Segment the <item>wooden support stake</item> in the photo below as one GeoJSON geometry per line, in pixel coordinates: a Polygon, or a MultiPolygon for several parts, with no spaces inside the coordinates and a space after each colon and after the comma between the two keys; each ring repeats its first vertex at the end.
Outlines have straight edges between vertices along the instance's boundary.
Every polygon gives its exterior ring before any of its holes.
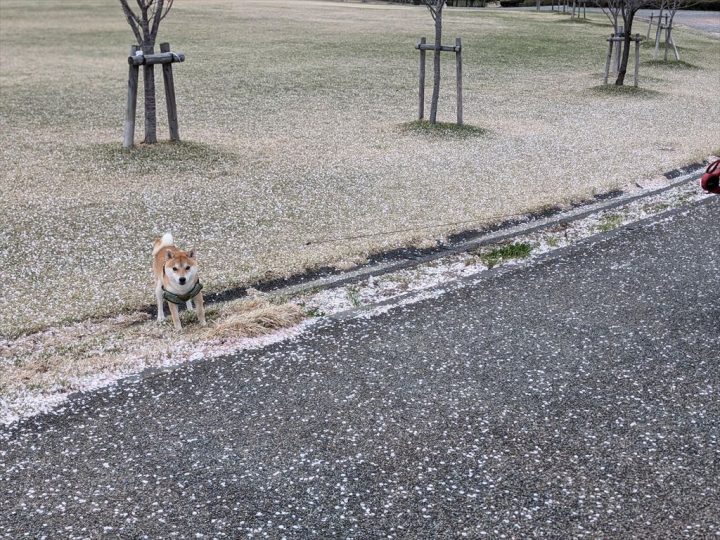
{"type": "Polygon", "coordinates": [[[457,92],[457,125],[463,125],[463,108],[462,85],[462,51],[461,38],[457,37],[455,42],[456,54],[456,70],[457,92]]]}
{"type": "Polygon", "coordinates": [[[641,38],[639,34],[635,34],[635,54],[634,77],[634,86],[638,88],[638,80],[640,57],[640,46],[641,38]]]}
{"type": "MultiPolygon", "coordinates": [[[[128,77],[128,92],[126,110],[126,117],[124,129],[123,148],[128,149],[134,147],[134,139],[138,84],[139,70],[138,66],[130,65],[128,77]]],[[[133,56],[140,48],[136,45],[130,46],[130,56],[133,56]]]]}
{"type": "MultiPolygon", "coordinates": [[[[426,50],[419,47],[420,54],[419,75],[419,106],[418,119],[423,121],[424,115],[425,84],[426,50]]],[[[422,37],[418,45],[424,45],[426,42],[426,38],[422,37]]]]}
{"type": "Polygon", "coordinates": [[[672,29],[671,27],[670,42],[674,50],[675,57],[678,62],[680,59],[678,50],[674,42],[674,39],[672,35],[672,29]]]}
{"type": "MultiPolygon", "coordinates": [[[[164,63],[162,65],[165,91],[170,139],[172,141],[180,141],[175,93],[173,76],[172,71],[172,63],[164,63]]],[[[160,43],[160,51],[164,53],[170,52],[170,47],[169,43],[160,43]]]]}
{"type": "Polygon", "coordinates": [[[650,16],[647,33],[646,39],[649,39],[651,29],[654,15],[655,14],[651,13],[650,16]]]}
{"type": "Polygon", "coordinates": [[[608,84],[610,65],[612,55],[613,43],[612,36],[608,41],[608,49],[605,68],[604,77],[604,84],[608,84]]]}

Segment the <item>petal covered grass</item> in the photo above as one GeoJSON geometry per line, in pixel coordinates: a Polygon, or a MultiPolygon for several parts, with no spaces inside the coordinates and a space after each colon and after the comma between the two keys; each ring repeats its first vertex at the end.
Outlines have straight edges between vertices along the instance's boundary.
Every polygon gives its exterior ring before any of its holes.
{"type": "MultiPolygon", "coordinates": [[[[435,239],[550,205],[579,201],[697,160],[720,145],[720,136],[707,114],[720,108],[720,96],[714,84],[720,74],[720,42],[690,31],[676,30],[684,61],[700,69],[672,69],[651,63],[652,49],[644,49],[639,83],[650,98],[592,92],[602,80],[608,27],[600,16],[588,24],[566,24],[558,14],[447,9],[444,31],[449,41],[463,37],[464,121],[482,131],[462,137],[454,130],[429,136],[426,129],[399,129],[417,118],[418,37],[432,35],[432,20],[423,6],[295,0],[182,0],[162,24],[159,38],[188,57],[174,69],[182,144],[137,145],[130,153],[121,149],[127,85],[127,53],[133,37],[116,2],[104,0],[3,0],[0,33],[0,269],[0,335],[8,338],[91,317],[134,316],[138,308],[153,303],[150,252],[153,237],[171,230],[181,247],[198,249],[206,291],[216,291],[363,257],[414,242],[419,237],[435,239]]],[[[456,112],[453,55],[444,55],[439,120],[452,123],[456,112]]],[[[159,138],[167,139],[162,79],[157,68],[159,138]]],[[[139,99],[136,140],[141,142],[143,99],[139,99]]]]}

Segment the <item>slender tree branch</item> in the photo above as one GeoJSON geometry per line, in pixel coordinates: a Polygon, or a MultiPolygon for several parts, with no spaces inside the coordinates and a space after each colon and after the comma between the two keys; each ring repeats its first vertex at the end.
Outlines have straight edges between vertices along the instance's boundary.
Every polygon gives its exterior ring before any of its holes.
{"type": "Polygon", "coordinates": [[[139,26],[140,22],[138,16],[132,11],[127,3],[127,0],[119,0],[120,3],[127,20],[139,45],[142,45],[143,39],[139,26]]]}
{"type": "Polygon", "coordinates": [[[174,0],[167,0],[167,4],[165,10],[160,19],[161,22],[167,15],[172,7],[174,0]]]}
{"type": "Polygon", "coordinates": [[[445,0],[422,0],[423,5],[425,5],[429,10],[434,21],[437,18],[439,5],[444,4],[445,0]]]}
{"type": "Polygon", "coordinates": [[[154,41],[157,35],[161,18],[163,8],[164,0],[159,0],[156,6],[152,16],[152,26],[150,32],[151,39],[154,41]]]}

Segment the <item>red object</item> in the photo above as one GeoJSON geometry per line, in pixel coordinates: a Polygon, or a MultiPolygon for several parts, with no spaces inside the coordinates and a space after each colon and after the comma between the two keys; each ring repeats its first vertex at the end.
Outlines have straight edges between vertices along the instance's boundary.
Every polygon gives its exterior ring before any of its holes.
{"type": "Polygon", "coordinates": [[[711,193],[720,194],[720,159],[710,164],[707,168],[705,173],[702,177],[700,182],[702,189],[711,193]]]}

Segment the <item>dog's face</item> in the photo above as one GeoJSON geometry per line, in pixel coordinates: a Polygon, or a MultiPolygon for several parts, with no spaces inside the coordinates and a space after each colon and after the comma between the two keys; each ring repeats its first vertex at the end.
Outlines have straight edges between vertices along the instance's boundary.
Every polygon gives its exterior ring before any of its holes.
{"type": "Polygon", "coordinates": [[[169,249],[166,253],[164,262],[165,274],[170,283],[179,287],[185,287],[196,282],[197,277],[198,267],[194,250],[187,252],[181,251],[171,252],[169,249]]]}

